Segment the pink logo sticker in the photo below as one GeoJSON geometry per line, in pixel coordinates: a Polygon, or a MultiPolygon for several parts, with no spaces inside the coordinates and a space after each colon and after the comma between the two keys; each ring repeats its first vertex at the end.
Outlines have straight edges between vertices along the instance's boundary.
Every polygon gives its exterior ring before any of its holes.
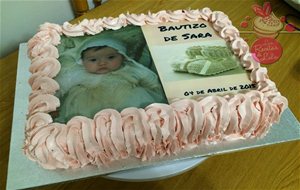
{"type": "Polygon", "coordinates": [[[254,42],[251,48],[251,53],[255,54],[259,62],[263,64],[271,64],[276,62],[277,61],[278,61],[282,54],[282,48],[279,42],[276,40],[272,38],[260,38],[254,42]]]}

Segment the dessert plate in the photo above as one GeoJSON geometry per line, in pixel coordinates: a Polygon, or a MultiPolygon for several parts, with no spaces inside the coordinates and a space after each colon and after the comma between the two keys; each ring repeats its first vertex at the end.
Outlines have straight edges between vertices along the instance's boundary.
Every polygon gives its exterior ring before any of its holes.
{"type": "Polygon", "coordinates": [[[117,172],[105,175],[102,177],[109,179],[123,181],[139,182],[144,181],[151,181],[164,179],[178,175],[183,173],[194,168],[200,164],[208,158],[206,157],[198,157],[200,158],[196,158],[181,160],[175,161],[162,165],[147,167],[140,168],[136,169],[132,169],[124,171],[117,172]]]}

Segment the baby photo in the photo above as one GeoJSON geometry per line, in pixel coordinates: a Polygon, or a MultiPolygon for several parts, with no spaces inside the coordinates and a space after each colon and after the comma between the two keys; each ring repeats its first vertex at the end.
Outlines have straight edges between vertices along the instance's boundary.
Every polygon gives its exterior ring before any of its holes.
{"type": "Polygon", "coordinates": [[[108,30],[94,36],[70,38],[66,38],[62,39],[62,43],[59,47],[61,53],[59,59],[62,67],[60,73],[55,79],[59,84],[61,88],[56,95],[60,100],[61,104],[57,113],[53,113],[57,122],[65,123],[73,117],[79,115],[91,118],[98,112],[104,109],[114,109],[121,112],[124,108],[131,107],[144,108],[150,104],[155,103],[166,103],[165,95],[154,66],[146,43],[140,28],[136,26],[129,26],[122,29],[115,31],[108,30]]]}

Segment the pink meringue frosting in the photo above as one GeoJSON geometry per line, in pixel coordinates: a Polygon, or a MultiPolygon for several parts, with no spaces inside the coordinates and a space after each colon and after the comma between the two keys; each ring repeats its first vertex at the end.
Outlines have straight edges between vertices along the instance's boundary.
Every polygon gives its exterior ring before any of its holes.
{"type": "Polygon", "coordinates": [[[54,94],[58,89],[59,91],[59,84],[53,79],[46,76],[42,76],[35,78],[31,86],[32,87],[32,91],[43,91],[45,93],[50,94],[54,94]]]}
{"type": "Polygon", "coordinates": [[[145,24],[148,25],[156,25],[162,22],[164,22],[161,15],[164,14],[166,14],[166,11],[161,11],[156,13],[152,13],[149,11],[145,16],[145,24]]]}
{"type": "Polygon", "coordinates": [[[169,22],[178,22],[182,20],[185,20],[186,15],[183,10],[177,10],[173,11],[167,11],[167,12],[169,16],[169,22]]]}
{"type": "Polygon", "coordinates": [[[87,20],[89,19],[84,19],[81,23],[82,29],[83,27],[84,33],[85,33],[89,35],[94,35],[99,33],[103,31],[104,30],[102,26],[103,24],[103,23],[102,19],[95,19],[87,20]]]}
{"type": "Polygon", "coordinates": [[[220,36],[226,40],[227,41],[232,41],[237,38],[239,37],[239,32],[237,28],[231,25],[226,25],[221,29],[220,34],[220,36]]]}
{"type": "Polygon", "coordinates": [[[128,22],[134,25],[141,26],[146,24],[145,19],[146,19],[146,15],[142,14],[136,15],[138,14],[129,14],[129,12],[126,16],[128,22]]]}
{"type": "Polygon", "coordinates": [[[149,10],[147,17],[146,15],[146,19],[145,19],[147,24],[149,23],[146,21],[150,21],[152,23],[150,24],[155,24],[169,22],[169,15],[166,10],[162,10],[156,13],[151,13],[149,10]]]}
{"type": "Polygon", "coordinates": [[[34,44],[36,44],[32,47],[33,48],[29,47],[30,54],[29,55],[31,59],[38,57],[41,58],[45,58],[52,57],[57,59],[59,56],[59,54],[57,48],[53,45],[49,43],[43,43],[43,41],[40,41],[36,42],[30,42],[34,44]]]}
{"type": "Polygon", "coordinates": [[[232,23],[230,19],[228,18],[229,17],[222,12],[220,11],[216,11],[211,14],[211,21],[213,24],[214,22],[213,27],[216,31],[221,31],[225,26],[229,26],[233,24],[232,23]]]}
{"type": "Polygon", "coordinates": [[[45,24],[44,22],[44,24],[40,26],[39,31],[47,31],[52,32],[50,31],[56,32],[56,33],[61,35],[62,33],[62,28],[61,26],[57,24],[51,23],[46,22],[45,24]]]}
{"type": "Polygon", "coordinates": [[[120,16],[121,17],[112,18],[114,17],[105,17],[102,19],[103,23],[103,26],[107,29],[117,30],[121,28],[126,26],[127,24],[128,23],[123,21],[125,20],[121,18],[124,18],[120,16]]]}
{"type": "Polygon", "coordinates": [[[120,161],[133,158],[145,161],[158,157],[180,154],[183,150],[192,150],[200,144],[212,144],[235,140],[262,137],[266,135],[271,125],[279,120],[282,113],[287,107],[287,99],[279,93],[274,82],[268,78],[267,69],[262,67],[253,57],[246,42],[239,35],[239,31],[233,26],[227,15],[219,11],[212,11],[208,8],[193,10],[160,11],[156,13],[138,14],[121,14],[118,18],[108,17],[100,19],[84,20],[74,25],[66,22],[61,26],[55,24],[47,23],[41,26],[39,31],[28,43],[28,54],[32,61],[30,68],[32,75],[29,80],[32,90],[29,98],[28,117],[25,132],[24,153],[30,159],[36,162],[46,169],[66,169],[83,167],[87,165],[108,166],[115,161],[120,161]],[[57,46],[60,42],[60,35],[72,36],[95,35],[106,29],[116,30],[131,24],[141,26],[147,24],[152,25],[167,22],[196,21],[201,19],[211,22],[213,27],[230,45],[234,54],[238,56],[243,67],[250,72],[250,78],[256,85],[258,89],[233,95],[200,97],[196,100],[190,99],[179,99],[169,105],[155,103],[148,106],[144,109],[129,107],[119,112],[112,109],[100,110],[92,119],[81,116],[74,117],[65,124],[54,123],[50,114],[58,109],[61,101],[54,94],[59,88],[59,84],[53,79],[59,72],[61,68],[58,58],[57,46]]]}
{"type": "Polygon", "coordinates": [[[61,65],[59,61],[53,57],[49,57],[37,57],[34,59],[32,59],[32,62],[29,68],[29,71],[34,74],[35,73],[39,73],[40,75],[47,76],[52,78],[56,76],[59,72],[61,68],[61,65]]]}
{"type": "Polygon", "coordinates": [[[211,9],[206,7],[200,10],[200,15],[203,20],[208,21],[210,20],[212,13],[211,9]]]}
{"type": "Polygon", "coordinates": [[[240,37],[236,38],[233,42],[232,40],[231,45],[233,51],[235,55],[239,56],[244,55],[244,54],[249,52],[249,48],[248,44],[241,38],[240,37]]]}
{"type": "Polygon", "coordinates": [[[83,28],[81,24],[77,24],[73,25],[68,22],[64,22],[62,28],[63,34],[65,34],[67,36],[83,36],[84,34],[84,26],[83,28]]]}
{"type": "Polygon", "coordinates": [[[188,21],[198,21],[199,19],[200,17],[201,19],[200,12],[197,8],[197,10],[184,10],[185,15],[185,19],[188,21]]]}
{"type": "MultiPolygon", "coordinates": [[[[251,53],[247,52],[246,52],[242,51],[244,52],[240,55],[240,60],[242,64],[243,67],[247,70],[251,70],[258,69],[260,67],[260,63],[256,61],[251,53]]],[[[239,47],[237,46],[234,48],[236,49],[239,47]]]]}
{"type": "Polygon", "coordinates": [[[50,94],[39,94],[39,95],[31,99],[30,103],[29,101],[29,106],[28,111],[30,116],[31,115],[35,113],[40,112],[48,113],[56,110],[60,105],[59,99],[55,96],[50,94]]]}

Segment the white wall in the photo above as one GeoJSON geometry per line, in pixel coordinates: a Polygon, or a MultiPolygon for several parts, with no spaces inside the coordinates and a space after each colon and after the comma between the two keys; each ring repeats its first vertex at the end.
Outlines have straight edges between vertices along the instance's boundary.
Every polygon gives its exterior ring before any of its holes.
{"type": "MultiPolygon", "coordinates": [[[[4,57],[10,53],[18,49],[19,44],[23,42],[27,42],[36,32],[40,25],[46,22],[50,22],[54,23],[61,24],[66,21],[72,20],[74,17],[70,0],[0,0],[0,9],[1,7],[0,16],[1,26],[0,39],[0,58],[4,57]]],[[[92,0],[88,0],[89,6],[91,8],[93,8],[92,0]]]]}

